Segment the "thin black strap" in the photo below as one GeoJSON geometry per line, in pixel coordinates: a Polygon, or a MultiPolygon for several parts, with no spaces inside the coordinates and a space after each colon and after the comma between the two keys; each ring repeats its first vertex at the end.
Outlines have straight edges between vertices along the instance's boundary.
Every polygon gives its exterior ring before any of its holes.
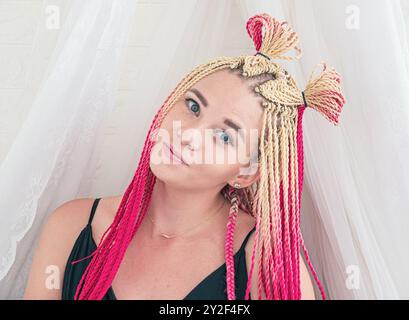
{"type": "Polygon", "coordinates": [[[255,225],[253,228],[247,235],[243,241],[243,242],[240,249],[238,250],[242,250],[244,249],[247,242],[252,232],[253,233],[255,231],[256,227],[255,225]]]}
{"type": "Polygon", "coordinates": [[[100,200],[100,198],[96,198],[94,201],[90,215],[88,223],[88,225],[91,225],[91,223],[93,219],[96,209],[100,200]]]}

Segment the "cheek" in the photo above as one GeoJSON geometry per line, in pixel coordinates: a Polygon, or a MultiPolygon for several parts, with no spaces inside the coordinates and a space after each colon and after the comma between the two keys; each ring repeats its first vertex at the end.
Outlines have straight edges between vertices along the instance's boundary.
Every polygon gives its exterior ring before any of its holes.
{"type": "Polygon", "coordinates": [[[171,134],[172,126],[173,122],[179,120],[177,114],[171,110],[165,117],[161,124],[160,128],[166,130],[171,134]]]}
{"type": "Polygon", "coordinates": [[[189,113],[184,104],[184,102],[177,102],[172,108],[166,115],[161,124],[160,128],[167,131],[170,137],[172,137],[173,131],[181,127],[183,128],[187,128],[191,126],[194,119],[189,113]]]}
{"type": "Polygon", "coordinates": [[[185,101],[183,100],[179,100],[178,102],[174,104],[174,105],[171,109],[167,115],[168,117],[173,119],[176,120],[185,120],[189,119],[192,114],[193,113],[189,112],[188,108],[185,101]]]}
{"type": "Polygon", "coordinates": [[[239,166],[240,162],[240,157],[242,157],[240,154],[237,149],[233,147],[228,147],[217,141],[218,137],[216,136],[207,143],[203,145],[201,151],[194,154],[194,158],[196,159],[197,163],[202,165],[206,167],[207,166],[218,172],[222,172],[226,171],[230,172],[239,166]]]}
{"type": "Polygon", "coordinates": [[[223,143],[218,141],[219,137],[215,135],[209,144],[205,144],[203,147],[202,152],[197,154],[196,157],[198,159],[202,159],[202,164],[211,165],[217,167],[213,170],[224,172],[227,172],[227,174],[231,174],[233,172],[238,171],[240,166],[246,166],[250,159],[250,148],[244,143],[237,144],[236,142],[234,146],[228,146],[223,143]]]}
{"type": "Polygon", "coordinates": [[[225,182],[229,180],[233,177],[239,173],[241,165],[237,164],[228,164],[226,160],[226,163],[214,164],[204,164],[197,168],[197,171],[201,176],[210,181],[225,182]]]}

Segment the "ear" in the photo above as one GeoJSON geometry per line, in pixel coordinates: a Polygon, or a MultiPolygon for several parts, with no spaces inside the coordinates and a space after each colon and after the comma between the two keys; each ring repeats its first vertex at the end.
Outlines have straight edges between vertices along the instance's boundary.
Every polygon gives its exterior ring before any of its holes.
{"type": "Polygon", "coordinates": [[[257,161],[255,162],[251,161],[249,166],[247,167],[241,167],[238,175],[237,175],[232,179],[228,182],[233,187],[235,183],[239,183],[241,188],[247,187],[251,185],[259,179],[260,177],[259,163],[257,161]]]}

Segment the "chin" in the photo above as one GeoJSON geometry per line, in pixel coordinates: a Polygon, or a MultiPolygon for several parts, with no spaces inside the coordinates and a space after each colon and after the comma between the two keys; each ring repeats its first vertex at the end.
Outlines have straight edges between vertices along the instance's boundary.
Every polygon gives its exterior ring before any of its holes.
{"type": "Polygon", "coordinates": [[[159,164],[150,162],[150,166],[151,170],[156,177],[156,178],[165,182],[177,183],[178,182],[186,181],[186,179],[191,179],[194,177],[189,177],[188,173],[189,167],[183,164],[161,163],[159,164]]]}

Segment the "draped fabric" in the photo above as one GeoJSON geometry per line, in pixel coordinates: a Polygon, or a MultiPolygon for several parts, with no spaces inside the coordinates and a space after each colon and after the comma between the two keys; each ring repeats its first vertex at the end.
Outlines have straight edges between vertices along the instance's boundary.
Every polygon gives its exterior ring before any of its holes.
{"type": "MultiPolygon", "coordinates": [[[[406,166],[409,156],[409,6],[405,1],[391,0],[326,1],[322,0],[221,1],[171,0],[150,2],[133,0],[89,1],[66,1],[67,15],[61,26],[55,46],[48,47],[52,55],[34,98],[21,101],[28,104],[29,110],[8,150],[0,150],[4,155],[0,164],[0,296],[4,299],[22,298],[35,245],[45,219],[59,205],[74,198],[107,196],[122,194],[133,176],[152,117],[180,79],[196,65],[214,57],[224,55],[254,54],[254,49],[245,29],[245,23],[250,16],[262,12],[290,23],[299,35],[303,56],[298,62],[279,61],[296,79],[299,87],[303,89],[314,66],[322,60],[335,67],[342,77],[342,86],[346,101],[337,128],[310,108],[305,111],[303,121],[304,143],[304,182],[301,215],[302,231],[310,257],[329,299],[409,299],[409,283],[406,276],[409,264],[406,247],[409,243],[409,218],[406,198],[409,187],[409,171],[406,166]]],[[[33,47],[43,46],[48,29],[40,29],[33,41],[33,47]]]]}

